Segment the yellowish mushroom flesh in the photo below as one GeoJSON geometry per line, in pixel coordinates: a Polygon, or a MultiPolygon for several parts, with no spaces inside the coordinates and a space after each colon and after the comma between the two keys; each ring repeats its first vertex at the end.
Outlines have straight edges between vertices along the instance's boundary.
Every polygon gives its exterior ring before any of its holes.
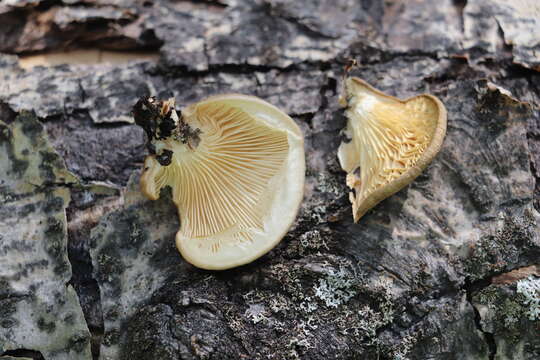
{"type": "Polygon", "coordinates": [[[346,107],[345,113],[348,119],[346,134],[350,141],[342,143],[337,154],[343,169],[348,173],[346,180],[348,186],[355,191],[349,194],[355,223],[368,211],[384,199],[395,193],[414,180],[432,160],[441,148],[446,130],[446,109],[440,100],[431,95],[423,94],[404,101],[385,94],[375,89],[361,79],[355,77],[346,79],[344,86],[344,95],[341,101],[346,107]]]}
{"type": "Polygon", "coordinates": [[[200,140],[195,147],[170,138],[154,142],[157,151],[167,149],[173,152],[171,164],[163,167],[153,154],[147,157],[141,183],[142,192],[151,199],[158,199],[161,187],[171,186],[173,199],[178,208],[181,225],[176,237],[177,246],[184,258],[195,266],[206,269],[226,269],[248,263],[268,252],[282,239],[296,217],[303,195],[305,164],[302,132],[290,117],[272,105],[258,98],[242,95],[231,94],[212,97],[182,109],[182,119],[193,128],[200,129],[200,140]]]}

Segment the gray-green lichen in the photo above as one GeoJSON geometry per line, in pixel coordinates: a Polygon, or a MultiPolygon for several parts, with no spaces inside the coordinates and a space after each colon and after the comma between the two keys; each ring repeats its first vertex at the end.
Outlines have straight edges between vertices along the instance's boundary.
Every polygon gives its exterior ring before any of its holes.
{"type": "Polygon", "coordinates": [[[0,153],[4,154],[0,159],[0,253],[0,332],[0,352],[17,349],[28,349],[40,352],[46,360],[91,359],[89,342],[90,336],[76,293],[68,283],[71,277],[71,267],[67,257],[67,228],[65,210],[70,200],[69,187],[77,181],[66,169],[61,159],[49,145],[43,127],[32,113],[23,112],[10,124],[0,121],[0,153]]]}
{"type": "Polygon", "coordinates": [[[537,220],[538,216],[532,208],[525,208],[511,214],[499,213],[494,227],[477,241],[471,248],[468,256],[465,262],[465,268],[472,280],[476,280],[484,278],[492,274],[504,272],[516,267],[527,265],[533,263],[540,255],[540,238],[538,232],[539,225],[537,220]]]}
{"type": "Polygon", "coordinates": [[[527,301],[527,297],[519,287],[520,282],[504,285],[491,285],[475,293],[472,298],[472,302],[479,312],[481,325],[484,332],[492,334],[497,348],[497,360],[516,359],[532,360],[540,357],[540,341],[537,335],[540,321],[530,318],[531,303],[527,301]]]}
{"type": "Polygon", "coordinates": [[[536,320],[540,320],[540,279],[530,276],[529,278],[520,280],[516,283],[517,289],[517,293],[522,296],[521,302],[523,306],[527,308],[526,313],[530,321],[536,320]]]}
{"type": "Polygon", "coordinates": [[[101,305],[103,311],[105,332],[101,346],[101,355],[103,359],[118,359],[119,343],[125,339],[125,329],[122,327],[126,318],[132,316],[165,282],[170,272],[178,271],[181,267],[181,259],[174,245],[174,236],[178,228],[176,211],[168,195],[162,200],[153,202],[144,200],[133,181],[130,192],[125,196],[125,207],[104,217],[98,226],[93,229],[90,242],[90,253],[94,269],[94,275],[100,287],[101,305]]]}

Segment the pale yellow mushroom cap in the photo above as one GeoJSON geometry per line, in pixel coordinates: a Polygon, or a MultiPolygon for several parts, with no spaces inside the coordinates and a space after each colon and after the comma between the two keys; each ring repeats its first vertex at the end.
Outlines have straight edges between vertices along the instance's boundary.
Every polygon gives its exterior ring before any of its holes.
{"type": "Polygon", "coordinates": [[[441,101],[432,95],[423,94],[406,100],[401,100],[385,94],[375,89],[359,78],[349,78],[345,81],[343,98],[339,101],[348,108],[345,113],[348,119],[346,134],[350,141],[341,143],[338,153],[338,158],[343,169],[348,173],[346,179],[347,185],[355,191],[349,194],[355,223],[370,209],[389,196],[395,193],[414,180],[432,160],[441,148],[446,131],[447,112],[441,101]]]}
{"type": "Polygon", "coordinates": [[[289,116],[274,106],[258,98],[244,95],[231,94],[212,97],[187,107],[181,111],[181,119],[193,129],[200,129],[196,145],[190,145],[172,137],[153,141],[157,153],[165,149],[173,152],[169,165],[162,166],[154,154],[146,158],[141,183],[142,192],[150,199],[158,199],[161,187],[171,186],[173,199],[178,208],[181,225],[176,237],[177,247],[187,261],[200,268],[217,270],[230,268],[248,263],[267,253],[283,238],[294,221],[303,197],[305,166],[303,136],[299,128],[289,116]]]}

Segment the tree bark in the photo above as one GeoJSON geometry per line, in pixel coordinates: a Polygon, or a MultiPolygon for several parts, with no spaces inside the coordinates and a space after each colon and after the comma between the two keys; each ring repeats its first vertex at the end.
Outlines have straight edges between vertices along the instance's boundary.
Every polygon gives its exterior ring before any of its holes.
{"type": "Polygon", "coordinates": [[[294,2],[282,0],[162,1],[95,0],[75,1],[16,0],[0,4],[0,319],[0,359],[354,359],[540,359],[540,289],[540,191],[540,8],[534,0],[406,1],[331,0],[294,2]],[[138,180],[146,150],[143,130],[132,123],[131,108],[140,96],[174,97],[180,107],[219,93],[240,93],[258,96],[289,113],[304,131],[307,167],[305,196],[297,221],[276,249],[251,264],[225,271],[202,271],[183,261],[173,240],[180,224],[168,190],[156,201],[146,200],[138,190],[138,180]],[[402,99],[428,92],[440,98],[448,110],[448,131],[440,154],[414,182],[367,213],[354,225],[344,175],[335,156],[347,121],[338,103],[345,67],[351,58],[359,65],[348,75],[360,77],[379,89],[402,99]]]}

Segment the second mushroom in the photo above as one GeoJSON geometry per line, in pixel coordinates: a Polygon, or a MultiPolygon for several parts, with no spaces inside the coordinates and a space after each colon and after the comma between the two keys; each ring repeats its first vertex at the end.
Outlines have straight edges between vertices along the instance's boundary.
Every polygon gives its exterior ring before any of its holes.
{"type": "Polygon", "coordinates": [[[383,93],[359,78],[352,77],[345,80],[343,96],[341,102],[346,108],[345,113],[348,119],[345,133],[349,140],[342,143],[337,154],[341,165],[347,173],[347,185],[354,191],[349,194],[355,223],[369,210],[386,198],[397,192],[415,179],[432,160],[441,148],[446,131],[447,112],[439,98],[425,94],[416,96],[406,100],[401,100],[383,93]]]}

